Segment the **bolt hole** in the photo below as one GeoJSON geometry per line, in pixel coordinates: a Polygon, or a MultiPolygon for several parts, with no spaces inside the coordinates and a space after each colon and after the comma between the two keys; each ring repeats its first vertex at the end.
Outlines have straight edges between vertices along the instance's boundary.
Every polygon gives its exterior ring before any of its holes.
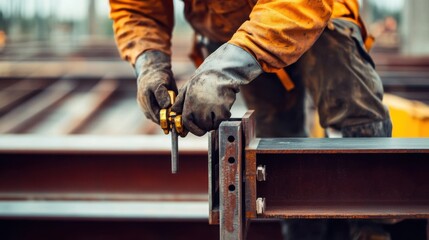
{"type": "Polygon", "coordinates": [[[231,190],[231,192],[235,191],[235,186],[233,185],[229,185],[229,187],[228,188],[230,192],[231,190]]]}
{"type": "Polygon", "coordinates": [[[235,163],[235,158],[234,157],[230,157],[228,160],[229,163],[231,164],[235,163]]]}
{"type": "Polygon", "coordinates": [[[228,141],[232,143],[232,142],[236,141],[235,140],[234,136],[229,136],[228,139],[228,141]]]}

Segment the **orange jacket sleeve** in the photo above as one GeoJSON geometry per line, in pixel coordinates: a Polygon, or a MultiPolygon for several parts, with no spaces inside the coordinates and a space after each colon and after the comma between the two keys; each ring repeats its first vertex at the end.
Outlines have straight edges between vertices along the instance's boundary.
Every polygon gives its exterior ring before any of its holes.
{"type": "Polygon", "coordinates": [[[305,52],[311,47],[323,31],[331,16],[334,2],[334,0],[259,0],[252,10],[249,20],[244,22],[229,42],[244,49],[253,54],[266,72],[274,72],[281,68],[293,63],[305,52]]]}
{"type": "Polygon", "coordinates": [[[110,16],[113,21],[113,26],[116,42],[122,58],[128,61],[132,64],[135,64],[136,58],[145,51],[151,49],[159,50],[171,56],[171,36],[174,23],[173,3],[172,0],[110,0],[110,16]]]}

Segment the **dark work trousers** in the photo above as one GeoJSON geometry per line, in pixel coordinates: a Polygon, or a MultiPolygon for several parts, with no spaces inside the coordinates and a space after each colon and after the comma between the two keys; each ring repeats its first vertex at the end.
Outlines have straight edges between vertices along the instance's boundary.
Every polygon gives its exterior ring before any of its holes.
{"type": "Polygon", "coordinates": [[[242,87],[241,91],[248,108],[255,110],[258,137],[307,137],[307,132],[305,128],[305,92],[309,93],[318,112],[321,126],[325,128],[332,128],[341,132],[344,137],[390,137],[392,128],[389,114],[387,108],[382,103],[383,89],[381,81],[375,70],[372,60],[364,49],[359,27],[352,23],[344,20],[334,20],[334,29],[326,28],[314,45],[295,63],[287,67],[286,70],[295,84],[295,88],[288,92],[274,73],[264,73],[249,84],[242,87]]]}

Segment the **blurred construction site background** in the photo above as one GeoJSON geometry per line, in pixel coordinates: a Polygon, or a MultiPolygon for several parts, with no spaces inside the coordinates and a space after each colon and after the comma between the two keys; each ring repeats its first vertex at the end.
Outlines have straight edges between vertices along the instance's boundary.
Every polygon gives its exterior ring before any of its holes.
{"type": "MultiPolygon", "coordinates": [[[[135,100],[135,78],[131,66],[120,59],[114,43],[108,1],[92,0],[15,0],[11,1],[0,1],[0,133],[73,134],[77,133],[100,134],[161,134],[160,128],[145,119],[139,110],[135,100]]],[[[429,37],[429,2],[425,0],[361,0],[362,12],[370,33],[377,38],[372,52],[387,93],[386,100],[392,112],[395,126],[394,136],[423,136],[427,134],[429,113],[426,105],[429,101],[429,45],[427,41],[429,37]]],[[[188,58],[194,33],[183,18],[183,1],[175,0],[175,28],[173,36],[173,69],[177,81],[181,84],[187,79],[194,69],[188,58]]],[[[233,113],[239,115],[245,111],[245,107],[240,98],[234,108],[233,113]]],[[[321,136],[323,131],[312,126],[314,136],[321,136]]]]}
{"type": "MultiPolygon", "coordinates": [[[[70,48],[91,43],[95,45],[101,44],[97,40],[106,43],[112,43],[113,36],[109,11],[108,1],[82,0],[71,1],[63,0],[15,0],[0,2],[0,43],[3,48],[7,45],[11,47],[19,43],[26,43],[26,47],[41,47],[54,48],[60,44],[62,48],[58,47],[52,51],[59,55],[69,54],[70,48]]],[[[428,31],[426,24],[427,20],[425,16],[428,5],[426,1],[385,0],[381,1],[369,0],[361,0],[362,13],[371,33],[377,38],[377,47],[386,48],[402,53],[413,54],[429,54],[429,47],[420,35],[427,37],[428,31]]],[[[175,40],[190,43],[189,39],[192,35],[192,31],[183,18],[183,1],[175,0],[176,21],[175,28],[175,40]]]]}

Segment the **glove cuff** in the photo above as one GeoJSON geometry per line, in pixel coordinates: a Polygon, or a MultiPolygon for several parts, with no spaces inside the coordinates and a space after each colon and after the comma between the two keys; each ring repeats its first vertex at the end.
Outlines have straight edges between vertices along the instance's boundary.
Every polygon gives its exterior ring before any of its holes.
{"type": "Polygon", "coordinates": [[[148,50],[144,52],[138,57],[134,66],[134,71],[135,69],[136,76],[139,76],[143,69],[151,68],[163,70],[161,69],[167,69],[171,71],[171,60],[170,56],[161,51],[157,50],[148,50]]]}
{"type": "Polygon", "coordinates": [[[253,80],[263,72],[263,71],[260,65],[253,55],[243,49],[239,47],[229,43],[225,43],[219,47],[216,51],[209,55],[200,67],[196,70],[195,75],[203,71],[212,71],[221,72],[226,75],[231,79],[239,81],[238,85],[239,84],[246,84],[253,80]]]}

